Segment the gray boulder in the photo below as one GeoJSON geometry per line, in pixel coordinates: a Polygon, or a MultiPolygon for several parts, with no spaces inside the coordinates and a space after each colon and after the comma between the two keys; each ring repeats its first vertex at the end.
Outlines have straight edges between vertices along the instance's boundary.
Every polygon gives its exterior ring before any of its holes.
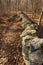
{"type": "Polygon", "coordinates": [[[43,48],[40,47],[43,47],[43,39],[39,38],[38,37],[37,35],[38,31],[37,33],[38,28],[38,24],[35,23],[22,12],[20,16],[21,16],[23,24],[22,25],[24,29],[24,30],[20,36],[22,39],[22,52],[23,58],[26,64],[27,65],[42,65],[43,61],[43,51],[42,50],[43,48]]]}

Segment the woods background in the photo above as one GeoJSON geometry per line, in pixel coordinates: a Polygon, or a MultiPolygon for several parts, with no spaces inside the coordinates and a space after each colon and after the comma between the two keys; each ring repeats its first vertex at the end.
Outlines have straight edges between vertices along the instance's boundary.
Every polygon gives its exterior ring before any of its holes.
{"type": "Polygon", "coordinates": [[[17,12],[18,11],[31,12],[36,12],[40,13],[41,9],[42,11],[43,5],[43,0],[0,0],[0,14],[12,12],[13,10],[13,12],[16,11],[17,12]]]}

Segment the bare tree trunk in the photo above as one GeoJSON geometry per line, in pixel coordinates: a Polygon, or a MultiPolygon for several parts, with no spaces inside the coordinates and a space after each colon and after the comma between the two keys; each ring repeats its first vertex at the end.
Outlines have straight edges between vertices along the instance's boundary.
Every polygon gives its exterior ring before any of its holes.
{"type": "Polygon", "coordinates": [[[39,19],[39,25],[41,25],[41,21],[43,14],[43,13],[42,11],[39,19]]]}

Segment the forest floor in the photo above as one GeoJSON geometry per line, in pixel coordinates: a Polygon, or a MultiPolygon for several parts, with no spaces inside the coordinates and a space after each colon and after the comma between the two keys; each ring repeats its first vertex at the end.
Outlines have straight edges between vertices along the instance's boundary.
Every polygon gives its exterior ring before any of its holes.
{"type": "Polygon", "coordinates": [[[20,15],[15,14],[14,15],[10,17],[6,15],[4,15],[1,17],[0,18],[0,44],[1,42],[0,47],[0,51],[1,55],[0,53],[1,59],[0,57],[0,64],[1,64],[4,65],[2,64],[7,65],[24,65],[24,62],[22,56],[22,45],[20,35],[22,31],[23,30],[21,25],[22,23],[22,21],[20,17],[18,16],[20,15]],[[4,55],[6,59],[7,57],[8,59],[7,58],[3,63],[3,60],[1,60],[3,57],[4,55]],[[2,53],[1,51],[2,49],[2,53]],[[4,48],[4,49],[3,50],[3,48],[4,48]],[[3,52],[4,52],[4,53],[3,54],[3,52]],[[7,62],[6,63],[6,61],[7,61],[7,62]]]}
{"type": "MultiPolygon", "coordinates": [[[[24,62],[22,55],[22,45],[20,35],[23,30],[22,25],[22,20],[19,16],[18,14],[14,14],[13,16],[9,17],[9,16],[4,14],[4,15],[0,17],[0,65],[2,64],[3,65],[25,65],[24,62]],[[6,60],[2,60],[5,58],[6,58],[6,60]]],[[[28,15],[31,19],[31,15],[28,14],[28,15]]]]}

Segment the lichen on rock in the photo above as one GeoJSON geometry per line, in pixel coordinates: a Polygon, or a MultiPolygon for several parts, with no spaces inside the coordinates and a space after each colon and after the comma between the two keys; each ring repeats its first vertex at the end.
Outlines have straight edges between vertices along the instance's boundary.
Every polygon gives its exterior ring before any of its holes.
{"type": "Polygon", "coordinates": [[[23,58],[26,64],[27,65],[41,65],[43,62],[43,55],[41,51],[41,45],[43,45],[43,38],[39,38],[37,34],[38,33],[37,29],[38,31],[38,24],[35,23],[22,12],[21,11],[21,16],[23,24],[22,24],[24,29],[21,35],[20,36],[22,39],[22,52],[23,58]]]}

